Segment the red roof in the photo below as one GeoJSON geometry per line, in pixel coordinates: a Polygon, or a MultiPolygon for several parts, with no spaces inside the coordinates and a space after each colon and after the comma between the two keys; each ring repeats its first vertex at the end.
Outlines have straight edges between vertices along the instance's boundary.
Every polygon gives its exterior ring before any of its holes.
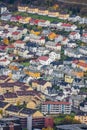
{"type": "Polygon", "coordinates": [[[57,43],[56,46],[61,46],[61,44],[57,43]]]}
{"type": "Polygon", "coordinates": [[[70,105],[70,103],[68,102],[64,102],[52,101],[47,101],[42,104],[47,105],[49,104],[54,105],[63,105],[61,104],[66,105],[70,105]]]}
{"type": "Polygon", "coordinates": [[[47,56],[42,56],[37,59],[40,60],[46,61],[50,58],[47,56]]]}
{"type": "Polygon", "coordinates": [[[68,23],[63,23],[61,26],[71,27],[72,25],[68,23]]]}
{"type": "Polygon", "coordinates": [[[70,35],[74,35],[78,33],[77,32],[71,32],[70,35]]]}
{"type": "Polygon", "coordinates": [[[13,35],[17,35],[21,32],[16,31],[11,34],[13,35]]]}
{"type": "Polygon", "coordinates": [[[84,32],[83,37],[86,37],[87,39],[87,33],[85,33],[84,32]]]}
{"type": "Polygon", "coordinates": [[[24,44],[26,43],[20,40],[18,40],[14,43],[19,44],[24,44]]]}

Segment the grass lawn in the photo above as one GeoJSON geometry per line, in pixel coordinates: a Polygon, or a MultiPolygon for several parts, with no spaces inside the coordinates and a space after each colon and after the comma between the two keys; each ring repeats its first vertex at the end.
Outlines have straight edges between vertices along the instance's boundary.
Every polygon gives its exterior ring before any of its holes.
{"type": "Polygon", "coordinates": [[[20,15],[26,17],[30,17],[36,19],[37,19],[50,20],[48,21],[53,22],[55,21],[58,22],[63,22],[64,20],[58,18],[45,16],[36,14],[31,14],[24,12],[15,12],[14,15],[20,15]]]}
{"type": "Polygon", "coordinates": [[[28,62],[23,62],[21,63],[23,66],[27,66],[26,67],[30,65],[30,63],[28,62]]]}

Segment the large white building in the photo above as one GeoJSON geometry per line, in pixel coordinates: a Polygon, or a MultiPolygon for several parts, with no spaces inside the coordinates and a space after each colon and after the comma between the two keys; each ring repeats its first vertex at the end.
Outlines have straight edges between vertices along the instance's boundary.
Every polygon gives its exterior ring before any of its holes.
{"type": "Polygon", "coordinates": [[[57,114],[61,113],[66,114],[70,114],[71,110],[71,104],[69,102],[65,102],[51,101],[47,101],[43,103],[41,107],[42,113],[45,114],[57,114]]]}

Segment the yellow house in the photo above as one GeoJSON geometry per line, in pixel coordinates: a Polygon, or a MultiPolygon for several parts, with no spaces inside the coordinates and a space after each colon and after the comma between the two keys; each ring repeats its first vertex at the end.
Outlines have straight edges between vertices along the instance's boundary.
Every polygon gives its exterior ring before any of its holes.
{"type": "Polygon", "coordinates": [[[2,75],[4,76],[0,76],[0,83],[5,83],[9,78],[9,76],[2,75]]]}
{"type": "Polygon", "coordinates": [[[7,103],[15,104],[17,102],[17,98],[18,98],[16,94],[17,93],[8,92],[4,94],[4,102],[9,102],[7,103]]]}
{"type": "Polygon", "coordinates": [[[47,87],[52,87],[52,84],[50,82],[46,81],[42,80],[44,81],[40,81],[36,80],[37,81],[33,81],[32,84],[32,88],[34,88],[35,90],[35,88],[39,91],[45,92],[43,91],[45,91],[47,87]]]}
{"type": "Polygon", "coordinates": [[[18,6],[18,11],[21,12],[26,12],[28,8],[28,6],[18,6]]]}
{"type": "Polygon", "coordinates": [[[65,82],[72,83],[74,79],[70,76],[66,75],[65,76],[65,82]]]}
{"type": "Polygon", "coordinates": [[[58,17],[61,19],[68,19],[69,18],[69,14],[60,14],[60,12],[58,17]]]}
{"type": "Polygon", "coordinates": [[[33,118],[44,117],[42,113],[40,111],[36,111],[32,116],[33,118]]]}
{"type": "Polygon", "coordinates": [[[31,32],[29,33],[36,35],[40,35],[42,33],[38,30],[31,30],[31,32]]]}
{"type": "Polygon", "coordinates": [[[14,92],[14,87],[12,86],[6,86],[6,83],[5,86],[0,86],[0,92],[3,94],[7,92],[7,91],[10,92],[14,92]]]}
{"type": "Polygon", "coordinates": [[[27,10],[28,13],[32,13],[33,14],[38,13],[38,8],[34,7],[28,7],[27,10]]]}
{"type": "Polygon", "coordinates": [[[82,71],[73,71],[72,73],[77,77],[82,78],[84,76],[84,72],[82,71]]]}
{"type": "Polygon", "coordinates": [[[82,123],[87,124],[87,115],[77,115],[76,114],[75,119],[81,122],[82,123]]]}
{"type": "Polygon", "coordinates": [[[23,24],[29,23],[29,22],[31,18],[32,17],[23,17],[18,21],[21,23],[25,23],[23,24]]]}
{"type": "Polygon", "coordinates": [[[23,71],[26,72],[24,73],[34,78],[39,78],[41,74],[40,73],[40,72],[33,70],[27,70],[23,71]]]}
{"type": "Polygon", "coordinates": [[[27,105],[27,108],[35,109],[36,107],[36,103],[34,101],[30,101],[27,105]]]}
{"type": "Polygon", "coordinates": [[[54,40],[55,39],[57,35],[53,32],[51,32],[48,36],[48,37],[50,40],[54,40]]]}
{"type": "Polygon", "coordinates": [[[59,16],[59,12],[51,11],[49,11],[48,14],[49,17],[58,17],[59,16]]]}
{"type": "Polygon", "coordinates": [[[39,9],[38,12],[39,15],[48,15],[48,10],[44,9],[39,9]]]}

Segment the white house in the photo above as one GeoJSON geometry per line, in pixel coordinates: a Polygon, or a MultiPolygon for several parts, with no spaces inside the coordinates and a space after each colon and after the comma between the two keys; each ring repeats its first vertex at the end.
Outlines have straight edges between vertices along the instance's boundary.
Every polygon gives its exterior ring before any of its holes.
{"type": "Polygon", "coordinates": [[[47,21],[43,20],[39,20],[38,25],[39,26],[43,27],[47,27],[50,26],[50,21],[46,20],[47,21]]]}
{"type": "Polygon", "coordinates": [[[0,7],[0,14],[4,13],[7,9],[7,7],[3,4],[1,2],[0,7]]]}
{"type": "Polygon", "coordinates": [[[37,44],[44,45],[45,43],[45,38],[41,36],[37,36],[33,34],[29,34],[29,37],[27,37],[27,41],[28,40],[32,42],[39,43],[37,44]]]}
{"type": "Polygon", "coordinates": [[[17,31],[13,32],[12,33],[12,39],[14,40],[18,40],[22,38],[22,36],[21,32],[17,31]]]}
{"type": "Polygon", "coordinates": [[[14,43],[14,47],[15,47],[18,48],[16,47],[23,48],[25,47],[25,42],[20,40],[19,40],[15,42],[14,43]]]}
{"type": "Polygon", "coordinates": [[[6,66],[10,64],[10,61],[8,59],[4,58],[2,59],[0,59],[0,65],[5,66],[6,66]]]}
{"type": "Polygon", "coordinates": [[[59,53],[53,52],[53,50],[50,54],[49,52],[49,58],[54,59],[52,60],[60,59],[61,58],[61,54],[59,53]]]}
{"type": "Polygon", "coordinates": [[[61,35],[57,35],[55,39],[55,42],[61,42],[63,40],[63,36],[61,35]]]}
{"type": "Polygon", "coordinates": [[[41,56],[37,59],[37,63],[38,62],[43,65],[49,65],[53,60],[47,56],[41,56]]]}
{"type": "Polygon", "coordinates": [[[51,50],[61,51],[61,44],[50,41],[48,41],[48,43],[47,41],[45,45],[46,47],[47,48],[51,50]]]}
{"type": "Polygon", "coordinates": [[[77,32],[72,32],[69,34],[69,38],[72,40],[80,40],[80,34],[77,32]]]}

